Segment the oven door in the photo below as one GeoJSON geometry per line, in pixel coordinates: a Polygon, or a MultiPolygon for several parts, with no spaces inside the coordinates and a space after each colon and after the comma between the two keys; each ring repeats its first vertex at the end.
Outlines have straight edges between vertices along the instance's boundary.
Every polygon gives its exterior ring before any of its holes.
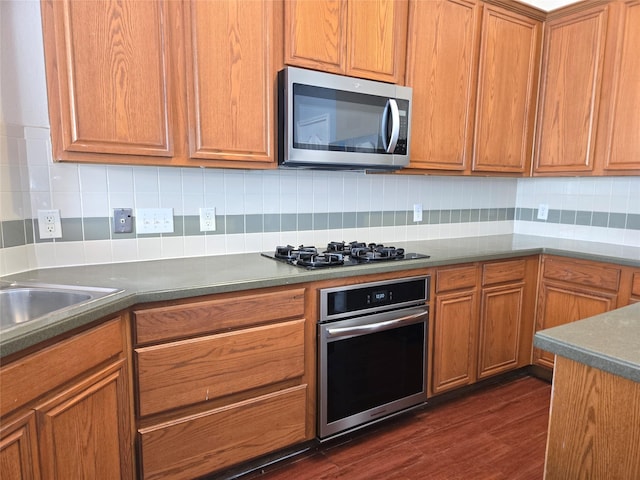
{"type": "Polygon", "coordinates": [[[427,305],[318,325],[319,379],[319,401],[318,436],[322,439],[360,427],[406,409],[426,402],[427,337],[429,308],[427,305]]]}

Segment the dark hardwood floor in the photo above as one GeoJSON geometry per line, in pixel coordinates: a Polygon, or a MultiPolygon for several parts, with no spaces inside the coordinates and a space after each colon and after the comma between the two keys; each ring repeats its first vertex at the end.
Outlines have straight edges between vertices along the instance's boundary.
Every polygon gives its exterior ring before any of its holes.
{"type": "Polygon", "coordinates": [[[485,386],[481,389],[387,421],[342,439],[326,443],[293,458],[243,476],[241,480],[316,480],[341,478],[351,480],[471,480],[539,480],[543,478],[544,460],[551,386],[548,382],[528,375],[499,383],[485,386]]]}

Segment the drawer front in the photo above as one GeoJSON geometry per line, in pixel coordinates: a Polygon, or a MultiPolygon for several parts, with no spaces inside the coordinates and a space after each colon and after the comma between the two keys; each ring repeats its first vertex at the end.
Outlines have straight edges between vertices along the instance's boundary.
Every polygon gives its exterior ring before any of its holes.
{"type": "Polygon", "coordinates": [[[444,269],[439,269],[436,274],[436,291],[437,293],[466,288],[473,288],[476,286],[477,276],[477,266],[465,266],[461,267],[444,269]]]}
{"type": "Polygon", "coordinates": [[[559,280],[585,286],[589,286],[612,291],[618,291],[619,287],[621,271],[619,268],[601,265],[596,263],[591,263],[547,257],[544,262],[544,271],[543,276],[548,279],[559,280]]]}
{"type": "Polygon", "coordinates": [[[142,416],[193,404],[303,376],[304,372],[304,319],[269,325],[155,346],[135,349],[138,373],[139,411],[142,416]]]}
{"type": "Polygon", "coordinates": [[[275,292],[246,295],[238,295],[225,298],[145,309],[135,311],[135,336],[138,344],[186,337],[267,323],[277,320],[302,317],[304,313],[304,289],[294,289],[275,292]]]}
{"type": "Polygon", "coordinates": [[[487,264],[483,265],[482,284],[484,286],[507,282],[519,281],[525,278],[525,260],[519,259],[521,260],[507,261],[487,264]]]}
{"type": "Polygon", "coordinates": [[[141,442],[141,461],[144,479],[191,479],[276,450],[305,440],[306,401],[307,391],[306,384],[284,390],[145,429],[139,431],[141,442]]]}
{"type": "Polygon", "coordinates": [[[122,317],[118,318],[56,344],[43,350],[3,366],[0,372],[0,383],[2,387],[0,398],[0,415],[4,415],[22,406],[40,396],[63,385],[79,375],[122,353],[123,349],[123,334],[122,317]]]}

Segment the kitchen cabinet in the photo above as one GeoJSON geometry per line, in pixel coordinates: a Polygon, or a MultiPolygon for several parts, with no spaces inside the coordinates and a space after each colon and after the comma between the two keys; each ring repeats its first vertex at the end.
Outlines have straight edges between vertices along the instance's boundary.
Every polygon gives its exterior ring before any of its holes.
{"type": "Polygon", "coordinates": [[[509,260],[442,268],[436,271],[436,294],[433,319],[431,394],[437,394],[472,383],[485,378],[529,365],[531,361],[538,256],[509,260]]]}
{"type": "Polygon", "coordinates": [[[438,269],[436,273],[436,294],[433,317],[432,380],[432,392],[435,394],[472,383],[476,380],[474,370],[477,351],[477,314],[478,292],[477,283],[478,269],[476,265],[438,269]]]}
{"type": "Polygon", "coordinates": [[[90,2],[42,0],[42,12],[47,82],[54,159],[59,161],[241,168],[268,168],[276,166],[276,75],[282,64],[282,2],[238,0],[230,2],[163,1],[159,2],[111,1],[90,2]]]}
{"type": "Polygon", "coordinates": [[[489,263],[482,265],[481,296],[479,332],[479,344],[477,376],[481,379],[521,367],[530,363],[532,347],[538,261],[532,257],[506,261],[489,263]]]}
{"type": "Polygon", "coordinates": [[[130,383],[127,352],[128,324],[124,316],[120,316],[89,330],[63,340],[41,350],[3,365],[0,371],[2,394],[0,404],[2,419],[0,431],[0,477],[6,478],[134,478],[131,403],[129,388],[130,383]]]}
{"type": "MultiPolygon", "coordinates": [[[[540,330],[553,327],[600,314],[618,307],[618,291],[620,286],[621,272],[621,267],[617,265],[551,256],[545,255],[542,260],[540,285],[536,318],[536,330],[540,330]]],[[[533,363],[537,365],[549,368],[554,368],[554,354],[535,348],[533,363]]]]}
{"type": "Polygon", "coordinates": [[[437,0],[428,2],[410,1],[406,84],[413,88],[411,158],[408,172],[421,173],[425,171],[463,174],[486,173],[524,175],[529,173],[533,138],[542,24],[531,10],[530,15],[475,0],[437,0]]]}
{"type": "Polygon", "coordinates": [[[285,63],[290,65],[357,77],[396,83],[403,83],[406,49],[407,15],[407,0],[382,0],[370,1],[348,0],[291,0],[285,2],[285,63]]]}
{"type": "Polygon", "coordinates": [[[640,99],[640,55],[640,2],[636,0],[611,4],[614,39],[608,43],[605,58],[605,73],[602,84],[599,118],[595,148],[595,173],[607,175],[629,174],[640,175],[640,99]]]}
{"type": "Polygon", "coordinates": [[[315,434],[315,347],[315,321],[306,321],[305,300],[306,288],[273,289],[221,295],[137,307],[134,312],[137,428],[140,451],[140,470],[142,478],[192,478],[210,473],[313,438],[315,434]]]}
{"type": "Polygon", "coordinates": [[[637,87],[640,76],[640,62],[636,53],[640,47],[640,3],[627,1],[603,3],[585,9],[583,5],[576,11],[572,10],[548,21],[545,36],[536,139],[534,175],[607,175],[638,174],[640,163],[637,159],[640,151],[640,120],[637,113],[640,108],[640,94],[637,87]]]}

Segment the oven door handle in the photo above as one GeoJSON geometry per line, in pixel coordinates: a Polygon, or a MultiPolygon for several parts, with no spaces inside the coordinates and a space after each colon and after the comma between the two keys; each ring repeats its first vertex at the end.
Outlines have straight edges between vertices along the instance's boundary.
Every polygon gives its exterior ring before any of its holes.
{"type": "Polygon", "coordinates": [[[416,321],[428,315],[429,311],[428,309],[423,309],[417,313],[390,320],[358,326],[326,328],[327,338],[332,338],[350,336],[357,334],[373,333],[375,332],[387,330],[391,328],[395,328],[404,324],[416,323],[416,321]]]}

